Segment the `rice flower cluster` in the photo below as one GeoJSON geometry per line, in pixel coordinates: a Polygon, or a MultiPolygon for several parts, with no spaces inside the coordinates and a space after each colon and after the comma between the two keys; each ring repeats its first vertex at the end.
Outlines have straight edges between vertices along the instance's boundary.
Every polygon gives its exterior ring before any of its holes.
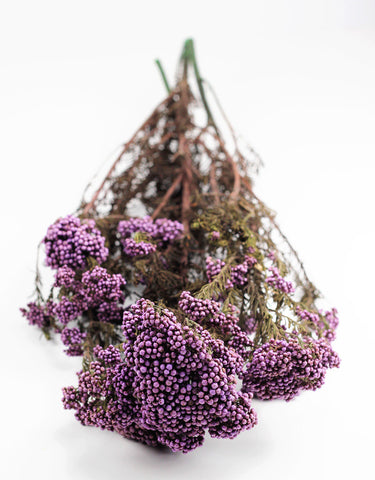
{"type": "Polygon", "coordinates": [[[53,332],[59,334],[66,354],[70,356],[84,356],[83,368],[78,374],[78,385],[63,388],[63,403],[65,408],[74,410],[76,418],[83,424],[117,432],[123,436],[152,446],[163,445],[174,451],[188,452],[203,444],[206,435],[219,438],[232,438],[256,425],[257,417],[252,404],[253,397],[262,400],[282,399],[290,401],[303,390],[315,390],[323,385],[327,370],[339,366],[339,359],[331,346],[338,324],[337,310],[319,311],[294,301],[295,288],[293,282],[280,273],[274,250],[265,255],[255,246],[247,247],[237,256],[223,256],[219,242],[230,235],[226,230],[207,232],[207,244],[212,246],[202,268],[203,288],[174,289],[170,307],[144,296],[136,301],[132,300],[134,286],[139,284],[146,294],[158,278],[153,276],[153,267],[161,268],[159,275],[169,275],[175,251],[180,252],[184,231],[182,223],[163,218],[154,220],[149,216],[120,220],[114,228],[115,243],[111,243],[95,222],[68,215],[50,226],[44,239],[47,266],[55,270],[55,280],[48,300],[44,302],[30,302],[22,312],[30,324],[40,328],[49,335],[53,332]],[[284,303],[294,323],[290,326],[285,322],[276,325],[266,338],[267,326],[275,321],[270,313],[260,319],[258,311],[238,306],[238,298],[248,298],[257,281],[269,304],[276,301],[284,303]],[[118,269],[113,259],[123,267],[118,269]]]}
{"type": "Polygon", "coordinates": [[[206,433],[219,438],[233,438],[242,431],[253,427],[258,420],[251,404],[251,394],[236,391],[235,371],[229,358],[236,354],[228,352],[222,341],[212,338],[208,331],[197,325],[193,329],[178,322],[174,314],[165,308],[161,312],[149,301],[141,299],[124,314],[123,329],[126,340],[121,349],[110,347],[106,350],[96,349],[97,360],[92,362],[87,371],[79,373],[79,388],[68,387],[64,389],[64,407],[76,410],[76,416],[84,425],[94,425],[104,429],[113,430],[128,438],[135,439],[149,445],[166,445],[173,451],[187,452],[202,444],[206,433]]]}

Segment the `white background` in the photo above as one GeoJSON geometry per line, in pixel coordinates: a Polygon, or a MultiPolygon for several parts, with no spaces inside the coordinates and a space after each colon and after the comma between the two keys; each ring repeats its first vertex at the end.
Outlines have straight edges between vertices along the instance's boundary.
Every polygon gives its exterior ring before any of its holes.
{"type": "Polygon", "coordinates": [[[2,0],[0,10],[0,100],[1,290],[1,451],[0,471],[3,479],[183,479],[287,479],[374,478],[373,456],[374,406],[374,299],[375,47],[375,2],[370,0],[260,1],[101,1],[2,0]],[[163,453],[126,440],[117,435],[82,426],[60,405],[61,386],[73,384],[80,360],[64,357],[60,345],[43,340],[37,330],[28,326],[18,311],[32,290],[36,246],[52,221],[74,210],[86,183],[119,144],[127,139],[165,94],[152,59],[160,55],[171,78],[184,38],[191,36],[195,39],[202,74],[212,82],[236,129],[257,149],[266,164],[256,183],[258,193],[278,214],[278,220],[304,260],[306,268],[331,305],[339,309],[341,322],[335,346],[342,359],[341,369],[329,372],[323,389],[305,393],[292,402],[255,403],[260,425],[234,440],[206,440],[204,446],[187,455],[163,453]]]}

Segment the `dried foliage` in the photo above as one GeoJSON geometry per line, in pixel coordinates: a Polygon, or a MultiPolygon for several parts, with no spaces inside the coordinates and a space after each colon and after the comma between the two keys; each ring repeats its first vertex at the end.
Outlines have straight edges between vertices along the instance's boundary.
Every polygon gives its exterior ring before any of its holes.
{"type": "Polygon", "coordinates": [[[165,445],[176,451],[187,452],[202,444],[206,433],[218,438],[233,438],[242,431],[253,427],[258,422],[250,400],[255,394],[259,399],[294,398],[301,390],[316,389],[323,385],[326,369],[339,366],[338,355],[330,348],[338,322],[336,309],[324,312],[318,308],[319,293],[306,274],[303,264],[276,222],[274,213],[253,192],[252,176],[259,163],[255,152],[250,149],[250,159],[242,153],[236,136],[221,106],[216,102],[232,137],[230,149],[213,117],[206,95],[207,84],[200,76],[192,40],[186,40],[181,57],[176,85],[171,91],[162,66],[158,63],[168,94],[125,145],[100,185],[89,195],[92,185],[87,186],[83,200],[75,214],[59,219],[50,226],[43,241],[47,265],[56,270],[54,284],[45,300],[39,268],[35,280],[36,301],[21,310],[31,324],[39,327],[48,339],[53,333],[60,334],[68,355],[83,355],[83,370],[78,373],[78,387],[65,387],[63,401],[65,408],[74,409],[78,420],[85,425],[95,425],[149,445],[165,445]],[[191,76],[196,79],[197,93],[193,91],[191,76]]]}
{"type": "MultiPolygon", "coordinates": [[[[181,324],[194,328],[194,321],[182,312],[179,303],[182,292],[190,292],[196,299],[217,302],[224,316],[236,313],[239,328],[252,339],[242,354],[247,362],[251,362],[255,351],[263,345],[293,338],[302,348],[320,339],[332,341],[337,323],[336,311],[324,312],[318,309],[319,293],[306,274],[303,264],[276,222],[274,213],[254,194],[252,177],[260,163],[253,149],[249,149],[249,157],[242,153],[237,137],[214,93],[210,87],[231,137],[231,149],[213,117],[206,95],[207,84],[200,75],[192,41],[187,39],[180,59],[176,86],[171,90],[159,61],[158,63],[168,94],[122,148],[119,155],[95,191],[90,184],[85,191],[85,196],[75,214],[83,225],[92,222],[104,238],[108,255],[103,263],[91,256],[73,272],[75,287],[56,285],[52,288],[47,299],[43,299],[39,269],[36,278],[36,304],[24,313],[32,324],[37,324],[49,339],[52,331],[63,334],[67,321],[56,313],[61,303],[76,305],[82,300],[83,277],[100,265],[100,275],[120,276],[127,281],[122,287],[123,301],[103,320],[103,311],[108,305],[88,301],[74,317],[76,331],[67,333],[82,341],[82,348],[77,344],[74,351],[83,353],[85,369],[94,358],[94,347],[121,346],[123,339],[121,313],[142,297],[154,303],[156,309],[170,309],[181,324]],[[137,231],[132,240],[135,246],[148,245],[148,253],[131,256],[124,253],[119,223],[134,218],[135,212],[138,217],[150,216],[150,220],[166,219],[182,224],[184,233],[172,242],[157,242],[145,231],[137,231]],[[196,82],[196,93],[193,87],[192,76],[196,82]]],[[[228,346],[233,340],[222,327],[206,326],[214,338],[221,338],[228,346]]]]}
{"type": "MultiPolygon", "coordinates": [[[[99,187],[89,200],[83,200],[77,213],[82,218],[93,218],[104,235],[111,250],[108,262],[104,266],[113,273],[121,273],[127,279],[132,271],[135,285],[138,278],[147,277],[147,285],[141,294],[154,301],[162,300],[167,307],[175,308],[181,290],[196,292],[199,298],[225,297],[227,302],[240,307],[242,325],[249,316],[253,316],[257,322],[256,344],[285,335],[285,327],[296,329],[301,333],[308,334],[314,325],[292,319],[296,306],[319,313],[316,304],[319,293],[309,279],[297,254],[275,221],[275,214],[255,195],[249,173],[254,163],[242,154],[234,135],[234,154],[230,153],[208,107],[201,77],[197,68],[192,43],[187,41],[180,62],[180,72],[176,86],[152,113],[126,144],[99,187]],[[185,229],[185,237],[181,242],[129,264],[129,259],[120,256],[117,226],[119,221],[131,217],[134,211],[141,211],[155,219],[163,217],[181,221],[185,229]],[[226,289],[230,267],[242,262],[250,246],[258,263],[250,273],[246,287],[226,289]],[[270,256],[282,275],[290,278],[297,286],[297,297],[276,290],[265,283],[270,256]],[[211,283],[207,283],[205,272],[205,260],[208,255],[225,260],[227,267],[211,283]],[[195,97],[189,83],[190,67],[195,73],[201,97],[199,102],[195,97]],[[202,126],[196,119],[204,108],[208,119],[202,126]],[[219,232],[220,240],[212,240],[212,232],[219,232]]],[[[133,299],[136,292],[127,291],[127,296],[133,299]]],[[[112,334],[102,343],[106,346],[112,338],[112,334]]]]}

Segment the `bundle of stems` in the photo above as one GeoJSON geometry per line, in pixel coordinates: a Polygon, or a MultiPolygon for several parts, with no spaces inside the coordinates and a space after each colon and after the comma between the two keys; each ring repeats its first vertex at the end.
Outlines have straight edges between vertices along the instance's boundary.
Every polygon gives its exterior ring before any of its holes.
{"type": "Polygon", "coordinates": [[[261,399],[283,398],[289,401],[302,390],[320,388],[327,368],[338,366],[338,357],[331,347],[338,321],[336,310],[324,311],[318,308],[319,293],[306,274],[303,264],[276,222],[274,213],[254,193],[251,175],[254,165],[241,151],[236,134],[218,102],[215,109],[222,114],[233,148],[229,147],[214,117],[207,95],[207,85],[199,71],[193,41],[187,39],[180,57],[176,84],[171,88],[161,64],[157,61],[168,94],[122,148],[120,153],[97,189],[83,199],[75,214],[56,221],[49,229],[43,241],[47,265],[56,270],[56,279],[47,299],[43,298],[39,270],[36,281],[37,299],[22,310],[30,323],[41,328],[47,337],[59,333],[69,355],[83,355],[83,370],[79,375],[79,386],[64,388],[64,406],[76,410],[76,417],[84,424],[99,426],[151,445],[163,445],[186,452],[201,444],[206,430],[213,436],[232,438],[241,431],[255,425],[256,417],[250,401],[253,395],[261,399]],[[205,386],[211,373],[220,386],[220,391],[205,386]],[[175,372],[171,378],[161,375],[161,364],[164,371],[175,372]],[[158,352],[151,348],[153,341],[159,345],[158,352]]]}

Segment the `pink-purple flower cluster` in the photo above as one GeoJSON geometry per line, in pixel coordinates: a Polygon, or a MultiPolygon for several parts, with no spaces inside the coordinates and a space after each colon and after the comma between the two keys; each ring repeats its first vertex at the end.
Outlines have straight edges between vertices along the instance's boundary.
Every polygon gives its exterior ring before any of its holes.
{"type": "MultiPolygon", "coordinates": [[[[248,275],[250,271],[257,262],[254,256],[246,255],[244,260],[242,263],[232,266],[230,272],[230,277],[227,281],[226,286],[227,289],[233,288],[235,286],[239,286],[241,287],[247,284],[248,280],[248,275]]],[[[226,265],[224,261],[220,259],[214,259],[209,256],[206,260],[206,274],[209,282],[212,282],[214,279],[222,270],[226,265]]]]}
{"type": "Polygon", "coordinates": [[[83,221],[76,217],[70,215],[61,218],[49,227],[46,235],[42,242],[45,244],[46,258],[46,265],[54,269],[64,266],[68,266],[74,268],[83,268],[87,266],[87,259],[90,257],[100,264],[104,262],[108,256],[108,249],[105,245],[105,239],[97,228],[95,228],[95,221],[91,219],[83,221]]]}
{"type": "Polygon", "coordinates": [[[75,271],[71,268],[65,265],[58,268],[55,275],[55,281],[54,286],[57,287],[62,287],[69,288],[73,285],[75,278],[75,271]]]}
{"type": "Polygon", "coordinates": [[[232,267],[231,272],[231,281],[233,285],[240,286],[244,286],[248,281],[248,273],[251,269],[258,261],[252,256],[246,255],[244,262],[241,263],[232,267]]]}
{"type": "Polygon", "coordinates": [[[46,307],[42,305],[38,305],[37,303],[33,302],[29,302],[26,309],[22,307],[20,310],[23,316],[28,320],[29,324],[33,326],[37,326],[40,328],[47,327],[49,324],[49,320],[50,312],[46,308],[46,307]]]}
{"type": "Polygon", "coordinates": [[[283,277],[281,275],[277,267],[270,267],[269,270],[272,274],[270,276],[266,278],[266,283],[269,285],[282,292],[289,294],[294,292],[294,288],[292,282],[288,281],[283,277]]]}
{"type": "Polygon", "coordinates": [[[302,347],[297,339],[291,336],[288,340],[278,340],[272,339],[258,348],[254,352],[243,379],[243,391],[252,393],[258,398],[263,400],[274,399],[281,399],[290,400],[299,394],[301,390],[315,390],[323,385],[327,368],[339,367],[339,358],[327,342],[323,339],[316,340],[306,339],[306,344],[302,347]]]}
{"type": "Polygon", "coordinates": [[[78,328],[74,327],[75,328],[67,328],[67,327],[62,330],[61,335],[61,339],[63,344],[69,348],[64,350],[68,356],[79,356],[83,354],[83,342],[87,335],[85,332],[81,332],[78,328]]]}
{"type": "Polygon", "coordinates": [[[209,255],[206,259],[206,274],[209,282],[212,282],[214,278],[215,277],[219,274],[224,267],[225,266],[225,262],[219,259],[214,259],[210,256],[209,255]]]}
{"type": "Polygon", "coordinates": [[[90,270],[86,271],[82,276],[83,296],[84,294],[85,299],[89,306],[96,306],[105,301],[109,303],[123,301],[124,299],[122,288],[126,283],[125,279],[123,278],[121,274],[110,274],[106,269],[99,266],[97,266],[90,270]]]}
{"type": "Polygon", "coordinates": [[[173,242],[173,241],[181,236],[184,230],[182,223],[165,218],[159,218],[154,221],[154,223],[156,230],[155,234],[152,235],[152,237],[162,242],[167,243],[173,242]]]}
{"type": "Polygon", "coordinates": [[[65,296],[62,296],[59,302],[55,304],[54,311],[54,315],[63,325],[67,325],[70,322],[75,320],[82,315],[83,311],[87,310],[87,305],[84,301],[83,297],[78,296],[72,300],[65,296]]]}
{"type": "Polygon", "coordinates": [[[334,308],[324,313],[320,311],[319,313],[310,311],[297,306],[296,311],[297,316],[302,320],[307,321],[311,323],[320,329],[321,333],[324,338],[330,342],[334,340],[336,335],[335,331],[338,325],[339,321],[337,314],[337,310],[334,308]]]}
{"type": "Polygon", "coordinates": [[[338,313],[336,308],[332,308],[330,311],[326,311],[324,315],[325,321],[329,328],[325,331],[324,335],[327,340],[332,341],[336,338],[336,330],[338,326],[339,322],[338,313]]]}
{"type": "Polygon", "coordinates": [[[58,301],[49,301],[44,305],[39,305],[34,302],[29,303],[26,309],[21,309],[22,314],[26,317],[30,324],[42,328],[51,326],[51,320],[55,319],[52,324],[55,328],[56,332],[60,332],[63,343],[70,348],[64,351],[69,355],[82,355],[82,349],[80,345],[85,337],[85,333],[78,342],[79,329],[75,328],[65,328],[68,324],[82,317],[89,309],[91,317],[100,321],[120,325],[122,321],[123,309],[122,304],[125,298],[123,288],[126,283],[125,279],[119,274],[110,274],[105,268],[98,266],[84,272],[78,281],[75,271],[67,266],[62,266],[56,270],[54,287],[62,288],[58,301]]]}
{"type": "Polygon", "coordinates": [[[85,425],[93,425],[118,432],[124,436],[151,445],[166,445],[174,451],[187,452],[202,444],[206,432],[215,437],[232,438],[243,430],[251,428],[257,423],[256,415],[251,406],[251,394],[237,392],[234,373],[226,364],[232,355],[222,341],[213,339],[209,332],[198,325],[193,329],[178,322],[174,314],[167,309],[159,310],[151,302],[141,299],[124,313],[123,329],[127,341],[123,346],[123,355],[113,347],[106,350],[96,349],[97,360],[92,363],[87,371],[79,373],[78,388],[69,387],[64,390],[64,407],[76,410],[76,416],[85,425]]]}
{"type": "MultiPolygon", "coordinates": [[[[54,307],[53,313],[63,325],[75,320],[90,308],[98,308],[98,320],[103,320],[107,312],[112,318],[122,314],[122,310],[118,306],[119,302],[123,302],[124,296],[122,289],[126,282],[120,274],[111,274],[103,267],[97,266],[90,270],[85,271],[82,276],[81,281],[75,280],[68,268],[62,267],[57,271],[55,284],[65,287],[67,294],[62,296],[59,301],[54,307]]],[[[107,318],[103,321],[109,321],[107,318]]]]}
{"type": "Polygon", "coordinates": [[[134,217],[127,220],[120,221],[118,225],[118,231],[122,238],[130,238],[133,234],[137,232],[141,232],[146,233],[153,237],[156,231],[156,228],[154,223],[150,216],[146,216],[144,217],[134,217]]]}
{"type": "Polygon", "coordinates": [[[96,311],[98,320],[102,322],[107,322],[116,325],[121,325],[124,309],[116,302],[112,302],[108,303],[104,302],[97,307],[96,311]]]}
{"type": "Polygon", "coordinates": [[[166,218],[161,218],[154,220],[149,216],[146,216],[142,218],[130,218],[129,220],[119,221],[118,230],[122,238],[130,238],[135,233],[140,232],[148,234],[151,238],[165,242],[171,242],[177,238],[180,237],[183,232],[183,226],[180,222],[171,220],[166,218]]]}
{"type": "Polygon", "coordinates": [[[224,338],[226,346],[230,349],[233,349],[240,358],[233,356],[232,360],[236,374],[241,377],[242,375],[243,363],[249,356],[253,343],[249,336],[238,326],[238,310],[231,303],[227,307],[228,311],[224,313],[220,302],[209,299],[198,299],[192,296],[189,291],[183,291],[180,297],[179,307],[190,319],[208,329],[213,328],[224,338]]]}
{"type": "Polygon", "coordinates": [[[157,247],[155,244],[143,241],[138,242],[132,238],[125,238],[122,242],[124,254],[131,257],[144,256],[151,254],[156,251],[157,247]]]}
{"type": "Polygon", "coordinates": [[[310,322],[315,325],[318,326],[324,326],[322,324],[318,313],[309,311],[305,309],[303,309],[299,306],[297,306],[296,311],[296,313],[301,320],[304,320],[310,322]]]}
{"type": "Polygon", "coordinates": [[[176,239],[180,237],[183,231],[183,225],[179,222],[164,218],[154,220],[148,216],[141,218],[132,218],[119,222],[118,227],[118,231],[120,235],[123,248],[125,254],[131,257],[148,255],[156,250],[157,246],[161,247],[168,243],[172,242],[176,239]],[[150,241],[142,240],[138,241],[133,237],[137,233],[143,233],[150,241]]]}
{"type": "Polygon", "coordinates": [[[198,323],[205,321],[205,323],[211,326],[217,326],[222,324],[225,320],[225,314],[221,312],[221,306],[219,302],[209,299],[199,299],[192,296],[189,291],[184,291],[180,296],[179,307],[184,313],[188,315],[190,319],[198,323]]]}

